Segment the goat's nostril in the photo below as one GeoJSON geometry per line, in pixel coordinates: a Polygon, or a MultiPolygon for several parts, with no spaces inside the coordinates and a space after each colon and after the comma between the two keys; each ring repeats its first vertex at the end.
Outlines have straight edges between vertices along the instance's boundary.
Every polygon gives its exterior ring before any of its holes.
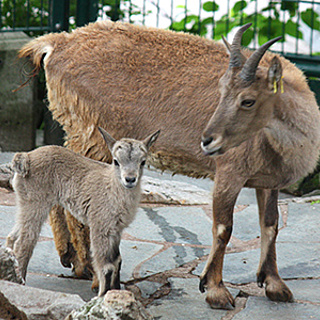
{"type": "Polygon", "coordinates": [[[127,183],[135,183],[136,179],[135,177],[126,177],[125,179],[127,183]]]}
{"type": "Polygon", "coordinates": [[[211,137],[207,137],[209,138],[204,138],[202,141],[202,143],[204,147],[208,146],[213,140],[213,138],[211,137]]]}

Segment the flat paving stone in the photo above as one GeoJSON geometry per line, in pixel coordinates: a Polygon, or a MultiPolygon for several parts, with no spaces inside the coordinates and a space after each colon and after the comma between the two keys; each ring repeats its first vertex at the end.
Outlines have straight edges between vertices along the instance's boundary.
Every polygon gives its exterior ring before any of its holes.
{"type": "Polygon", "coordinates": [[[303,303],[285,303],[273,302],[263,297],[256,297],[250,296],[247,301],[246,308],[234,316],[232,320],[271,320],[289,320],[296,319],[301,320],[320,319],[320,306],[316,305],[309,304],[303,303]]]}
{"type": "MultiPolygon", "coordinates": [[[[234,213],[234,219],[232,236],[243,241],[248,241],[256,238],[260,236],[260,230],[259,219],[258,208],[257,204],[250,204],[249,206],[241,211],[234,213]]],[[[279,229],[283,226],[282,216],[279,212],[279,229]]]]}
{"type": "MultiPolygon", "coordinates": [[[[147,311],[149,311],[155,319],[168,320],[206,320],[210,319],[215,320],[215,319],[220,320],[228,312],[225,310],[219,310],[211,309],[205,301],[205,294],[201,294],[198,289],[199,283],[199,279],[197,278],[190,279],[170,278],[169,280],[171,284],[171,291],[168,296],[164,297],[160,300],[155,301],[147,307],[147,311]]],[[[239,290],[230,289],[231,294],[234,296],[238,295],[239,290]]]]}
{"type": "Polygon", "coordinates": [[[139,209],[135,220],[125,231],[132,236],[141,239],[164,242],[199,245],[207,245],[211,246],[212,242],[212,223],[210,219],[200,207],[191,207],[186,206],[182,207],[168,207],[148,208],[144,207],[139,209]]]}
{"type": "Polygon", "coordinates": [[[143,281],[135,284],[140,289],[142,298],[148,298],[154,294],[162,285],[161,283],[149,281],[143,281]]]}
{"type": "Polygon", "coordinates": [[[11,162],[15,153],[16,152],[0,152],[0,165],[3,164],[10,162],[11,162]]]}
{"type": "Polygon", "coordinates": [[[168,270],[179,267],[188,262],[192,261],[205,255],[209,253],[210,249],[196,248],[184,246],[172,246],[153,257],[149,260],[145,261],[141,266],[139,273],[140,277],[144,277],[159,273],[168,270]]]}
{"type": "MultiPolygon", "coordinates": [[[[1,225],[0,232],[0,237],[7,237],[7,236],[11,231],[15,223],[17,208],[16,206],[0,206],[0,227],[1,225]]],[[[48,223],[44,223],[44,224],[41,231],[40,236],[45,237],[53,238],[51,227],[48,223]]]]}
{"type": "Polygon", "coordinates": [[[76,294],[80,296],[84,301],[89,301],[98,294],[92,292],[91,287],[91,280],[74,279],[68,278],[48,276],[32,274],[28,274],[27,278],[26,285],[27,286],[35,288],[71,294],[76,294]]]}
{"type": "Polygon", "coordinates": [[[0,237],[2,237],[6,238],[7,236],[11,231],[14,225],[15,221],[15,216],[17,208],[14,206],[0,206],[0,237]]]}
{"type": "MultiPolygon", "coordinates": [[[[294,278],[319,277],[320,271],[320,246],[312,244],[300,243],[298,246],[290,243],[277,243],[277,247],[278,267],[280,276],[284,278],[294,278]]],[[[223,277],[224,281],[239,284],[243,283],[256,282],[256,271],[258,267],[260,255],[260,249],[245,251],[247,252],[225,254],[223,273],[223,277]]],[[[192,272],[196,275],[200,275],[205,265],[204,261],[192,272]]]]}
{"type": "Polygon", "coordinates": [[[295,300],[300,300],[307,301],[320,304],[320,279],[306,279],[304,280],[296,280],[286,281],[286,283],[292,292],[293,292],[295,300]]]}
{"type": "Polygon", "coordinates": [[[136,267],[145,260],[149,259],[159,251],[164,246],[158,244],[148,243],[135,241],[125,240],[122,239],[120,245],[120,250],[122,258],[122,263],[120,275],[121,282],[125,282],[133,279],[133,273],[136,267]]]}
{"type": "Polygon", "coordinates": [[[38,242],[35,248],[32,256],[30,260],[28,268],[28,272],[38,273],[45,274],[60,275],[62,274],[66,276],[71,276],[72,274],[71,269],[63,267],[60,262],[60,259],[56,250],[55,245],[53,240],[48,241],[38,241],[38,242]]]}
{"type": "Polygon", "coordinates": [[[279,233],[277,241],[280,242],[298,242],[319,243],[316,245],[320,245],[320,235],[319,231],[320,227],[320,204],[316,204],[304,203],[306,204],[289,203],[288,208],[288,213],[287,226],[279,233]]]}

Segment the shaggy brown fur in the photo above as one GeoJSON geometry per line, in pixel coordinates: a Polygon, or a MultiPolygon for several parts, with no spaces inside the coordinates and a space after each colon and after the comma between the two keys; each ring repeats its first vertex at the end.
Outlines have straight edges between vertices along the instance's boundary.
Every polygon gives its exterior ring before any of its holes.
{"type": "MultiPolygon", "coordinates": [[[[273,204],[277,195],[269,190],[280,188],[313,170],[319,154],[319,136],[320,118],[316,102],[301,71],[287,60],[267,51],[260,62],[255,82],[246,85],[238,76],[243,65],[229,67],[229,57],[222,44],[196,36],[120,23],[98,22],[70,33],[48,34],[32,41],[20,50],[20,57],[30,57],[38,70],[41,66],[42,57],[47,80],[48,97],[53,115],[63,126],[67,134],[66,146],[79,153],[98,160],[110,161],[110,155],[105,156],[99,149],[97,125],[105,126],[114,137],[128,135],[139,139],[151,128],[158,127],[162,129],[162,134],[148,162],[158,168],[198,178],[216,176],[213,207],[214,225],[213,229],[214,241],[207,265],[201,278],[201,290],[208,289],[207,300],[212,307],[225,307],[234,300],[222,284],[222,264],[225,248],[231,235],[233,206],[242,187],[247,186],[257,188],[261,224],[264,241],[258,278],[266,284],[267,296],[286,301],[293,299],[276,271],[274,246],[277,229],[277,215],[273,204]],[[204,149],[209,154],[220,140],[223,144],[219,146],[221,155],[215,158],[204,156],[200,146],[203,129],[204,149]],[[278,92],[273,94],[273,79],[269,78],[268,73],[276,75],[273,68],[284,77],[284,93],[281,94],[279,77],[275,76],[278,92]],[[239,108],[239,103],[245,99],[243,95],[256,102],[252,112],[239,108]],[[272,226],[265,224],[265,214],[273,211],[272,226]],[[306,154],[308,159],[305,163],[301,160],[306,154]]],[[[86,247],[84,243],[76,248],[79,258],[84,259],[86,247]]],[[[243,62],[252,54],[247,50],[242,50],[243,62]]],[[[76,230],[71,230],[73,236],[77,234],[76,230]]]]}

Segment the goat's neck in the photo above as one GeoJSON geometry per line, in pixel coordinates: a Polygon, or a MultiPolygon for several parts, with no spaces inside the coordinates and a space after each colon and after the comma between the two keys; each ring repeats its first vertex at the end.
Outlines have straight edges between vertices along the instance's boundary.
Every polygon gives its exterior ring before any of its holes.
{"type": "Polygon", "coordinates": [[[273,115],[268,125],[264,130],[270,144],[275,151],[285,158],[290,157],[297,152],[306,143],[313,137],[313,129],[309,127],[313,123],[312,119],[305,119],[301,114],[301,110],[296,107],[295,103],[279,100],[278,104],[275,107],[273,115]]]}

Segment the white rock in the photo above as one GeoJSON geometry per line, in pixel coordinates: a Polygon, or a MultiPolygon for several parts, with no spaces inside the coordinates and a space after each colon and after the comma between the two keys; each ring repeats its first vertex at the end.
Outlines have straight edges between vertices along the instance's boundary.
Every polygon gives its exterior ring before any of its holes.
{"type": "Polygon", "coordinates": [[[211,197],[210,192],[188,183],[183,182],[159,179],[147,176],[142,177],[142,202],[155,203],[171,204],[190,205],[196,205],[207,204],[211,203],[211,197]]]}
{"type": "Polygon", "coordinates": [[[70,315],[65,320],[84,320],[88,319],[93,320],[98,320],[102,319],[109,320],[153,320],[152,316],[147,313],[145,309],[140,302],[135,299],[134,295],[130,291],[124,290],[111,290],[103,297],[96,297],[83,306],[78,310],[72,311],[70,315]]]}

